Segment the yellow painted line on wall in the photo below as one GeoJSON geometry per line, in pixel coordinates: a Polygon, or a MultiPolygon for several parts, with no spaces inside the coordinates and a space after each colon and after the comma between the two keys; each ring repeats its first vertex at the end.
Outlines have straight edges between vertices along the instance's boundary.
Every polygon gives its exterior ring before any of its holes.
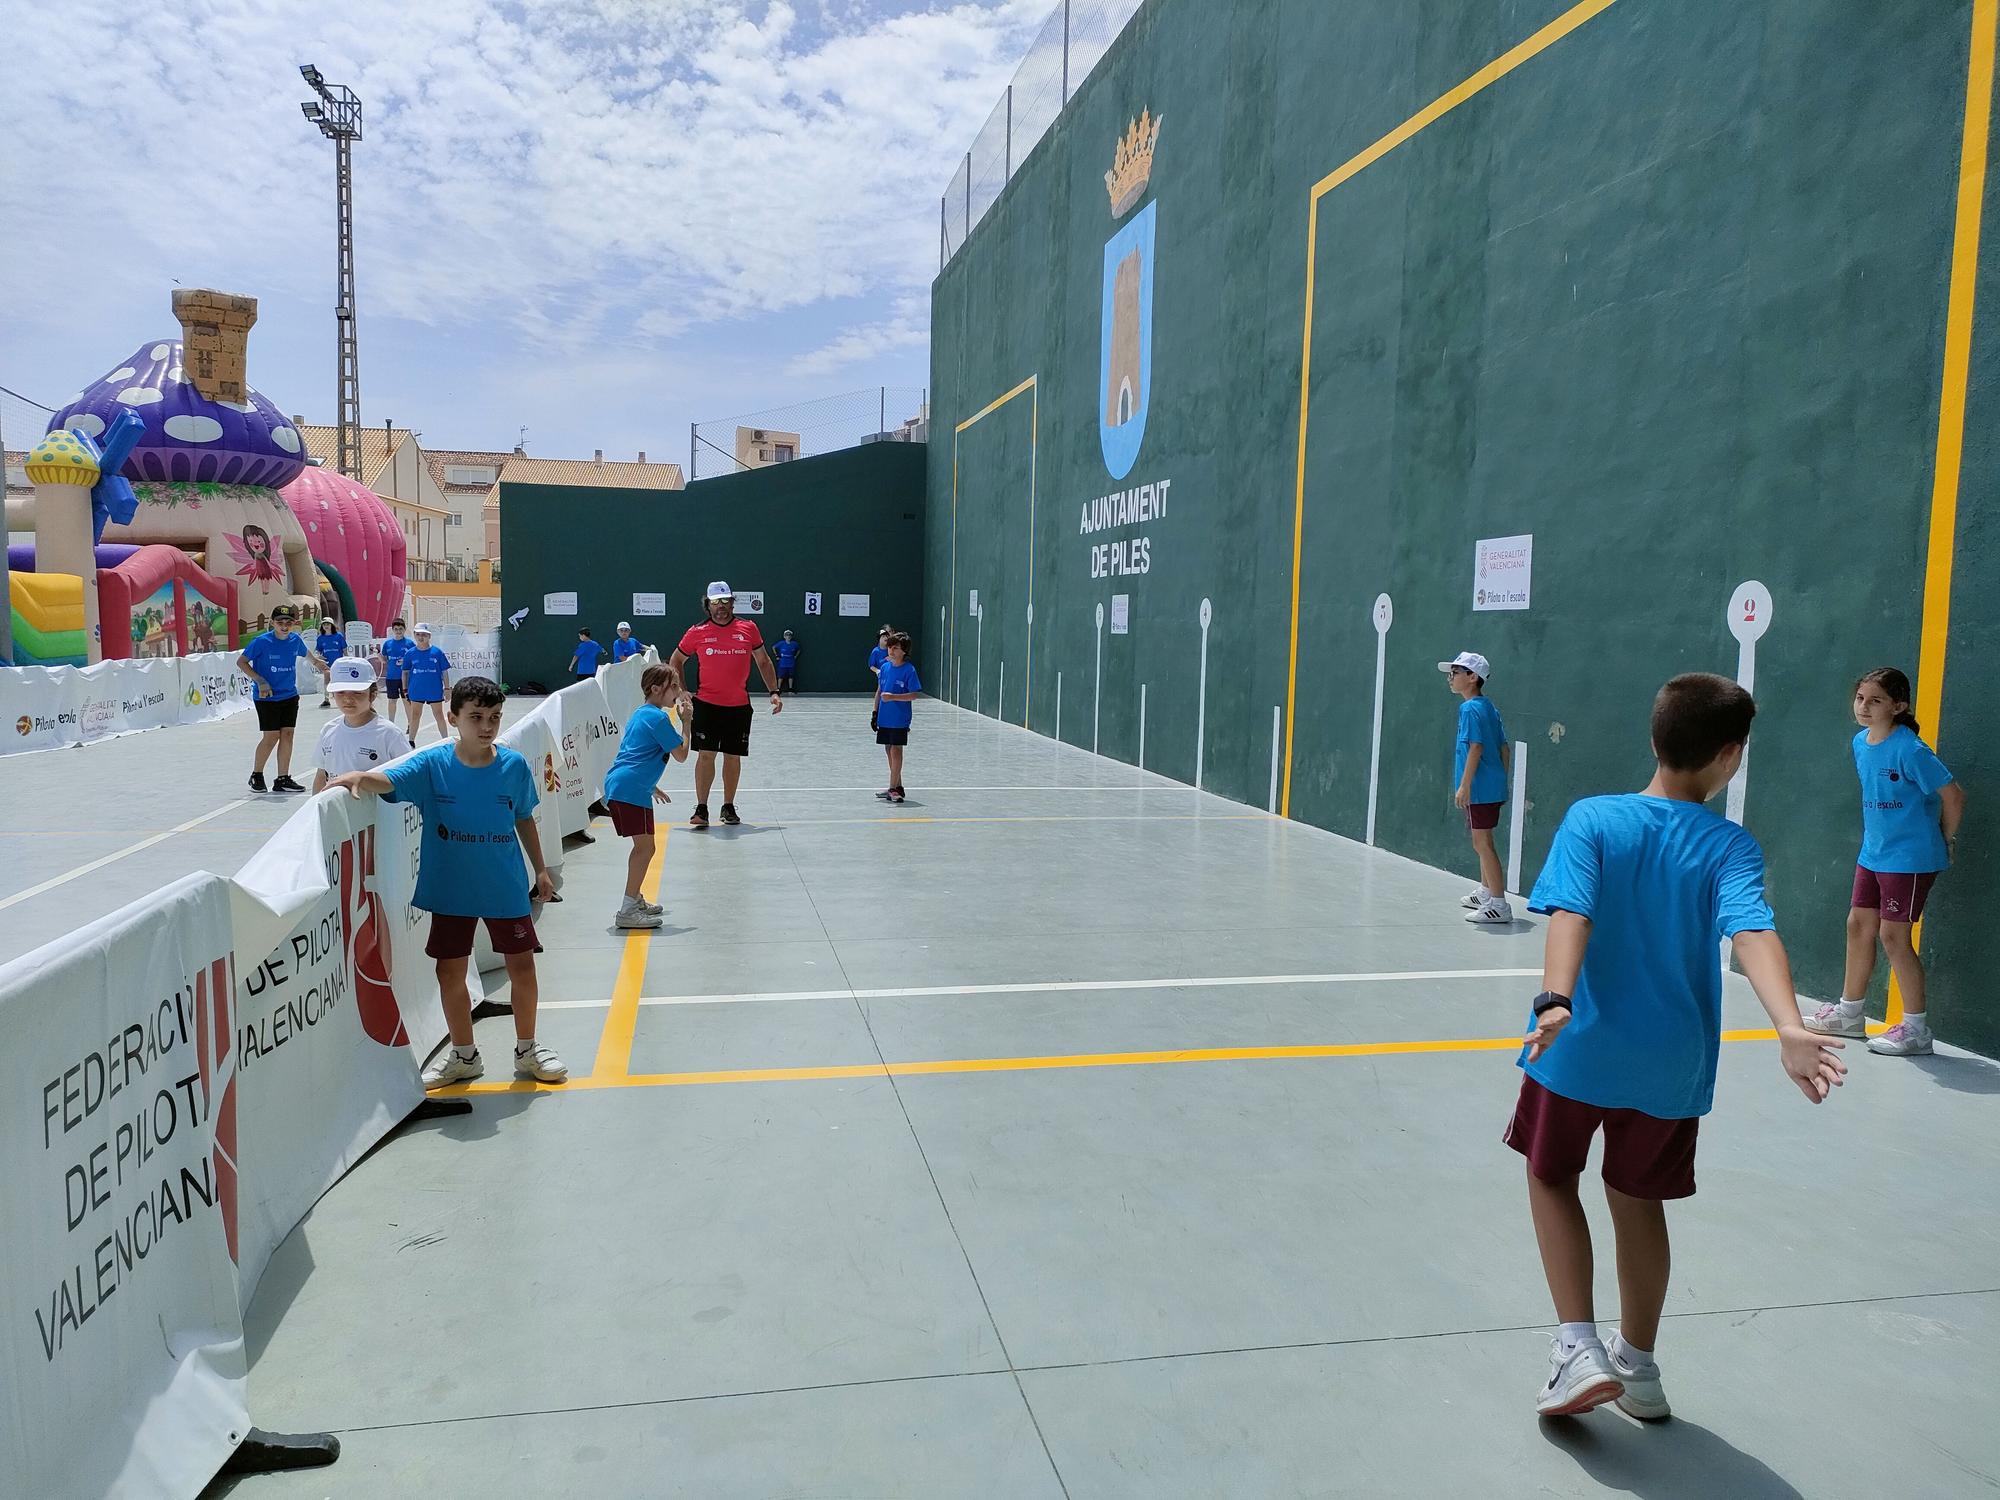
{"type": "MultiPolygon", "coordinates": [[[[749,1069],[610,1076],[601,1071],[567,1084],[542,1084],[529,1080],[473,1084],[433,1091],[433,1097],[504,1093],[593,1091],[598,1089],[677,1087],[752,1083],[801,1082],[1173,1065],[1198,1063],[1308,1060],[1517,1051],[1523,1043],[1518,1036],[1474,1039],[1192,1049],[897,1062],[811,1067],[749,1069]]],[[[1723,1031],[1721,1040],[1730,1043],[1775,1041],[1774,1029],[1723,1031]]]]}
{"type": "MultiPolygon", "coordinates": [[[[941,664],[941,673],[952,671],[957,628],[956,539],[959,478],[958,437],[970,428],[1023,394],[1032,392],[1031,407],[1030,511],[1028,534],[1028,610],[1032,612],[1034,573],[1034,530],[1038,460],[1039,397],[1037,375],[1032,375],[955,426],[953,448],[953,490],[951,556],[951,598],[947,603],[948,632],[946,657],[941,664]]],[[[1030,689],[1032,680],[1032,647],[1033,625],[1029,620],[1026,671],[1030,689]]],[[[1023,727],[1028,727],[1027,695],[1024,691],[1023,727]]],[[[956,704],[956,681],[950,683],[949,701],[956,704]]]]}
{"type": "MultiPolygon", "coordinates": [[[[627,936],[592,1072],[592,1080],[600,1082],[627,1077],[653,929],[634,929],[627,936]]],[[[657,903],[670,829],[659,829],[654,855],[642,880],[641,891],[646,900],[657,903]]]]}
{"type": "Polygon", "coordinates": [[[1280,815],[1290,817],[1296,711],[1296,695],[1307,440],[1311,393],[1310,388],[1319,204],[1321,198],[1610,7],[1618,0],[1583,0],[1514,47],[1485,65],[1317,182],[1310,192],[1294,525],[1294,543],[1282,785],[1280,815]]]}
{"type": "MultiPolygon", "coordinates": [[[[1935,744],[1939,743],[1953,585],[1957,518],[1983,204],[1986,185],[1996,46],[1996,22],[2000,20],[2000,0],[1974,0],[1947,312],[1940,406],[1926,562],[1915,711],[1935,744]]],[[[1902,996],[1892,971],[1888,994],[1888,1018],[1892,1024],[1903,1018],[1902,996]]],[[[1921,946],[1922,922],[1911,936],[1921,946]]]]}

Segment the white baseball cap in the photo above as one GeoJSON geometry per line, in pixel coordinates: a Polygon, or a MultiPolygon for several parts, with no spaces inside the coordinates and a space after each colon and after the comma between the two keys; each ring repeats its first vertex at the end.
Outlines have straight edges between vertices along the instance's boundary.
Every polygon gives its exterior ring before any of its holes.
{"type": "Polygon", "coordinates": [[[713,600],[727,598],[733,600],[734,592],[726,581],[712,581],[707,585],[705,596],[708,600],[713,600]]]}
{"type": "Polygon", "coordinates": [[[366,659],[344,656],[331,663],[327,687],[329,693],[352,691],[365,691],[376,684],[377,680],[373,667],[366,659]]]}
{"type": "Polygon", "coordinates": [[[413,628],[413,634],[433,634],[432,627],[427,622],[419,622],[413,628]]]}
{"type": "Polygon", "coordinates": [[[632,628],[628,622],[624,621],[620,621],[616,628],[620,630],[628,630],[632,628]]]}
{"type": "Polygon", "coordinates": [[[1438,663],[1439,671],[1448,673],[1455,667],[1463,668],[1483,680],[1490,678],[1490,663],[1484,656],[1473,652],[1463,652],[1451,660],[1438,663]]]}

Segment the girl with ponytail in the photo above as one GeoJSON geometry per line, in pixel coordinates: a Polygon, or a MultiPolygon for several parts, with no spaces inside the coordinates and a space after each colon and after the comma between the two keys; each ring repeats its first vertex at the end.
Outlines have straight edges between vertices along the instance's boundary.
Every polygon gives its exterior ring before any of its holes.
{"type": "Polygon", "coordinates": [[[1964,792],[1929,745],[1921,739],[1907,675],[1889,666],[1865,673],[1854,686],[1853,711],[1859,729],[1851,744],[1862,791],[1863,838],[1847,926],[1847,956],[1842,1000],[1822,1006],[1804,1021],[1809,1030],[1853,1039],[1865,1036],[1864,1001],[1873,977],[1878,942],[1886,954],[1903,996],[1904,1014],[1901,1022],[1867,1043],[1871,1052],[1895,1056],[1930,1054],[1934,1048],[1928,1023],[1924,969],[1911,934],[1938,874],[1948,867],[1965,802],[1964,792]]]}

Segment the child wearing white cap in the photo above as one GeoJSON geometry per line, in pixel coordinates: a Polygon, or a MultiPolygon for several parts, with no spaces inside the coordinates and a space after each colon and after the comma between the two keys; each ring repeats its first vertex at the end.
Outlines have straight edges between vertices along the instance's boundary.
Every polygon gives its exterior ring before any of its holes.
{"type": "Polygon", "coordinates": [[[1511,753],[1501,716],[1483,690],[1491,669],[1488,660],[1478,653],[1464,652],[1451,660],[1437,663],[1451,691],[1462,700],[1458,713],[1453,776],[1455,805],[1465,812],[1466,825],[1479,863],[1481,885],[1460,903],[1470,909],[1465,920],[1476,925],[1510,925],[1514,916],[1505,895],[1505,881],[1493,836],[1507,795],[1511,753]]]}
{"type": "Polygon", "coordinates": [[[358,657],[341,657],[331,662],[327,690],[342,715],[323,726],[316,745],[314,793],[324,790],[330,777],[350,772],[374,770],[409,752],[407,738],[397,725],[376,715],[374,706],[379,684],[368,660],[358,657]]]}
{"type": "Polygon", "coordinates": [[[450,738],[443,705],[451,689],[451,664],[445,652],[432,643],[432,626],[420,621],[414,628],[415,645],[402,659],[406,698],[408,705],[408,743],[414,749],[424,707],[429,707],[441,738],[450,738]]]}
{"type": "Polygon", "coordinates": [[[621,620],[616,627],[617,634],[612,644],[612,659],[615,664],[642,653],[646,648],[646,644],[633,636],[631,623],[621,620]]]}

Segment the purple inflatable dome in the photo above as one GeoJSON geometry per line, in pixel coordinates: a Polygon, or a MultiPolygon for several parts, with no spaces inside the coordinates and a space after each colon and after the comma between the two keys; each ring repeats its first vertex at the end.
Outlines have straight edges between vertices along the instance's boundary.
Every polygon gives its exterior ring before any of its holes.
{"type": "Polygon", "coordinates": [[[120,411],[131,410],[144,419],[147,430],[121,470],[129,480],[160,482],[207,482],[281,488],[302,473],[307,459],[303,439],[280,409],[260,392],[249,390],[247,403],[209,402],[183,374],[181,340],[165,339],[149,342],[54,414],[47,430],[75,429],[98,439],[120,411]]]}

